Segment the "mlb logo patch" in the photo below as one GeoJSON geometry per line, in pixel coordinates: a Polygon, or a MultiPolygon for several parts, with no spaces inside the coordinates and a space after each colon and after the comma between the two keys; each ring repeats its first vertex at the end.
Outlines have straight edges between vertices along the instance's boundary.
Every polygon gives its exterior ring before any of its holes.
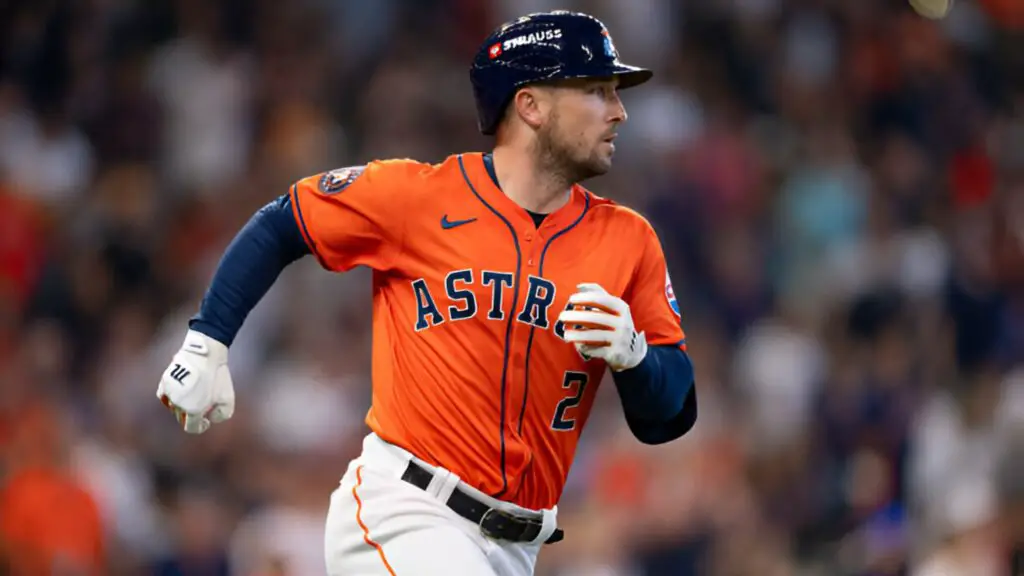
{"type": "Polygon", "coordinates": [[[340,192],[350,185],[363,172],[364,166],[353,166],[332,170],[324,173],[319,182],[320,191],[326,194],[335,194],[340,192]]]}
{"type": "Polygon", "coordinates": [[[502,48],[501,43],[495,43],[488,49],[489,58],[493,60],[494,59],[500,56],[502,52],[502,48]]]}
{"type": "Polygon", "coordinates": [[[666,270],[666,280],[665,293],[667,301],[675,314],[681,318],[680,308],[668,273],[666,270]]]}

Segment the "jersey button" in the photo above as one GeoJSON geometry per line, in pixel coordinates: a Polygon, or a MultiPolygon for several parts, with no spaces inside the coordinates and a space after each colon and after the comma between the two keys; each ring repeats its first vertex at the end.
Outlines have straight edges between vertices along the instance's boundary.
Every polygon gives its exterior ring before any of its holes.
{"type": "Polygon", "coordinates": [[[534,264],[534,259],[532,258],[530,258],[527,263],[528,263],[528,265],[532,267],[534,264]]]}
{"type": "Polygon", "coordinates": [[[524,236],[524,240],[528,242],[532,241],[533,238],[533,234],[531,232],[527,232],[524,236]]]}

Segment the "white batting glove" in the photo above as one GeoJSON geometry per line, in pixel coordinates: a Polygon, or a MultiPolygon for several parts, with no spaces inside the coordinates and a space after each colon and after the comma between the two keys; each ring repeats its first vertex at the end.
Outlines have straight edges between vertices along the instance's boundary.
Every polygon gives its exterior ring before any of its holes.
{"type": "Polygon", "coordinates": [[[235,407],[235,396],[227,362],[228,348],[222,343],[194,330],[189,330],[182,346],[162,375],[156,394],[158,399],[172,412],[187,433],[200,434],[208,430],[212,423],[219,423],[231,418],[235,407]]]}
{"type": "Polygon", "coordinates": [[[636,367],[647,354],[648,345],[643,332],[636,332],[628,303],[610,294],[600,285],[592,283],[577,284],[578,291],[570,296],[569,302],[573,307],[562,312],[558,318],[565,326],[565,340],[574,344],[584,358],[603,358],[612,370],[617,372],[636,367]]]}

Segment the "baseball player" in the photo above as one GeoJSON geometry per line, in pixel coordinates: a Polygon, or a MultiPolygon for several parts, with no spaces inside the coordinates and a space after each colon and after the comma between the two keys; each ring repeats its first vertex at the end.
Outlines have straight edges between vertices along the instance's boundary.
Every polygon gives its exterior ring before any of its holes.
{"type": "Polygon", "coordinates": [[[610,169],[617,127],[627,119],[618,91],[648,81],[651,71],[622,63],[606,27],[592,15],[559,11],[528,15],[499,27],[484,41],[469,70],[482,133],[496,137],[492,152],[455,154],[438,164],[393,159],[333,170],[297,181],[288,192],[258,211],[228,247],[180,349],[161,378],[157,394],[189,433],[200,433],[233,415],[234,395],[227,363],[229,346],[252,309],[290,262],[311,254],[327,270],[341,272],[360,265],[373,269],[372,405],[365,420],[371,431],[330,499],[325,544],[327,572],[332,575],[531,575],[541,546],[563,539],[555,510],[602,376],[610,369],[629,428],[640,442],[657,445],[683,436],[696,422],[696,393],[679,312],[659,240],[649,223],[637,213],[589,191],[578,183],[610,169]]]}

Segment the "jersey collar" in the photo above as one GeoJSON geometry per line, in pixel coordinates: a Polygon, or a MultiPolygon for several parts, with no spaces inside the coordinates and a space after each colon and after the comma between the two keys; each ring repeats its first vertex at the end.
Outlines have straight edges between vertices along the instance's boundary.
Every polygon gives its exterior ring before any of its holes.
{"type": "MultiPolygon", "coordinates": [[[[462,155],[463,162],[469,183],[482,198],[487,203],[519,228],[534,229],[533,220],[528,211],[517,204],[500,189],[489,154],[481,153],[467,153],[462,155]]],[[[573,185],[568,202],[545,219],[540,228],[540,231],[560,229],[574,222],[580,217],[586,206],[588,192],[579,185],[573,185]]]]}

